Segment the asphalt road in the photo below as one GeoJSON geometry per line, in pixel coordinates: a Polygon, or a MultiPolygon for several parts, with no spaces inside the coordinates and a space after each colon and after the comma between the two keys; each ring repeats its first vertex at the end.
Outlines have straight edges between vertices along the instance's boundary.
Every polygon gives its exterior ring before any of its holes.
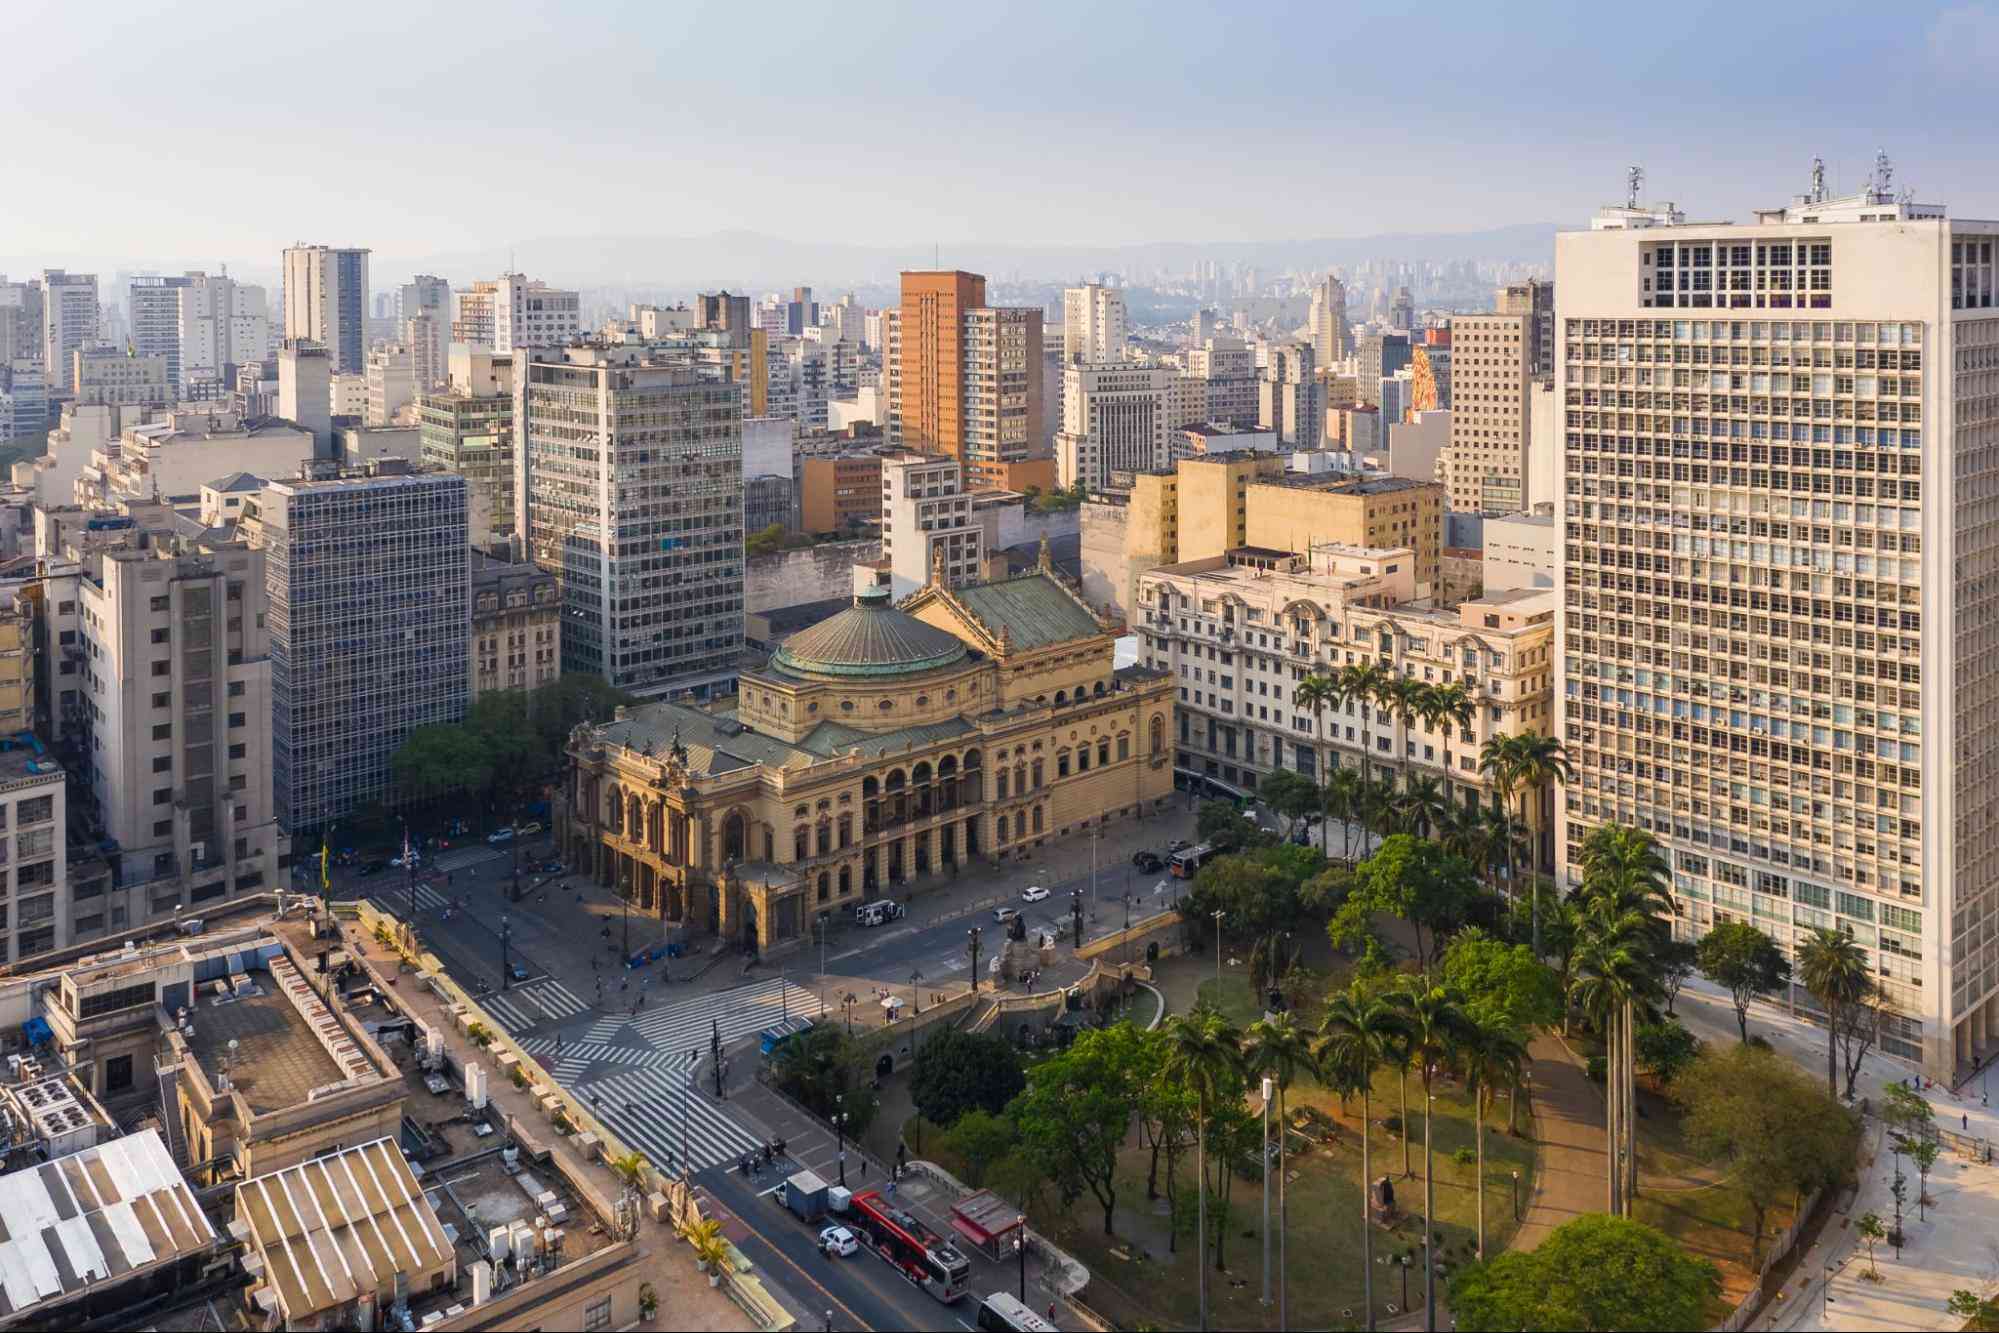
{"type": "Polygon", "coordinates": [[[747,1180],[736,1172],[718,1168],[698,1173],[695,1178],[750,1227],[750,1237],[739,1246],[760,1271],[771,1275],[799,1304],[811,1306],[800,1320],[800,1330],[824,1328],[828,1310],[835,1330],[875,1330],[972,1329],[976,1303],[970,1293],[947,1308],[908,1282],[883,1260],[865,1249],[848,1257],[828,1259],[816,1248],[818,1231],[838,1218],[807,1224],[785,1210],[769,1192],[782,1178],[772,1171],[747,1180]]]}

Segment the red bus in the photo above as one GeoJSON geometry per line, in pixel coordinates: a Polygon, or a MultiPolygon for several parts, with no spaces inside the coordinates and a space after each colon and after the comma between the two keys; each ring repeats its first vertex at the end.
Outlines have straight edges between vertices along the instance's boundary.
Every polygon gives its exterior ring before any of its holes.
{"type": "Polygon", "coordinates": [[[1173,876],[1185,879],[1194,879],[1201,868],[1217,856],[1216,849],[1205,843],[1174,853],[1168,860],[1168,869],[1173,876]]]}
{"type": "Polygon", "coordinates": [[[967,1259],[950,1243],[941,1239],[908,1212],[893,1206],[878,1191],[868,1190],[851,1197],[854,1220],[879,1256],[897,1268],[905,1277],[943,1303],[952,1303],[965,1294],[970,1265],[967,1259]]]}

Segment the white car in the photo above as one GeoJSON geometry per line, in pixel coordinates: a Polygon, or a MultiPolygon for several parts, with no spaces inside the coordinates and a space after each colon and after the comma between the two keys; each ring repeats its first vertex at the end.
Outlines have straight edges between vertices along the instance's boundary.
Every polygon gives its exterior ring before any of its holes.
{"type": "Polygon", "coordinates": [[[517,832],[511,827],[506,827],[497,830],[487,836],[487,842],[491,845],[496,845],[514,841],[517,832]]]}
{"type": "Polygon", "coordinates": [[[822,1250],[833,1256],[846,1257],[855,1254],[859,1248],[858,1241],[853,1232],[843,1226],[832,1226],[822,1230],[819,1236],[819,1242],[822,1250]]]}
{"type": "Polygon", "coordinates": [[[1001,906],[994,909],[993,914],[995,921],[1001,924],[1005,924],[1020,915],[1019,909],[1009,906],[1001,906]]]}
{"type": "Polygon", "coordinates": [[[1050,890],[1044,886],[1037,885],[1028,887],[1023,893],[1022,898],[1024,902],[1031,903],[1040,902],[1049,898],[1050,890]]]}

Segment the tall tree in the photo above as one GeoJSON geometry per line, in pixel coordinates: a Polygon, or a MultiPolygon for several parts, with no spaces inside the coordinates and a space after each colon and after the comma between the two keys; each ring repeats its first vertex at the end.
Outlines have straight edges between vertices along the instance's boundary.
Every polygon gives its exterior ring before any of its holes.
{"type": "MultiPolygon", "coordinates": [[[[1329,823],[1339,821],[1342,832],[1342,860],[1350,867],[1353,862],[1352,829],[1361,816],[1361,795],[1363,780],[1359,770],[1340,766],[1330,771],[1322,787],[1323,809],[1329,823]]],[[[1331,854],[1328,846],[1322,849],[1331,854]]]]}
{"type": "MultiPolygon", "coordinates": [[[[1292,700],[1295,707],[1308,710],[1313,718],[1312,733],[1316,770],[1329,785],[1335,770],[1331,750],[1321,748],[1324,733],[1322,720],[1324,711],[1340,702],[1340,691],[1335,679],[1322,671],[1314,670],[1292,688],[1292,700]]],[[[1322,830],[1322,851],[1330,857],[1329,831],[1322,830]]]]}
{"type": "MultiPolygon", "coordinates": [[[[1398,1005],[1357,982],[1331,1000],[1321,1020],[1315,1052],[1322,1070],[1331,1071],[1341,1086],[1357,1088],[1362,1098],[1362,1269],[1367,1330],[1375,1328],[1375,1308],[1372,1289],[1372,1226],[1370,1199],[1374,1184],[1371,1168],[1371,1085],[1375,1071],[1386,1061],[1391,1044],[1407,1033],[1398,1005]]],[[[1404,1138],[1407,1144],[1406,1100],[1404,1138]]]]}
{"type": "Polygon", "coordinates": [[[1685,1330],[1703,1328],[1707,1303],[1721,1292],[1720,1274],[1713,1264],[1690,1256],[1668,1236],[1639,1222],[1587,1214],[1558,1227],[1533,1251],[1514,1250],[1458,1270],[1451,1279],[1450,1297],[1457,1328],[1468,1333],[1494,1333],[1522,1329],[1561,1330],[1685,1330]]]}
{"type": "Polygon", "coordinates": [[[1409,1051],[1420,1072],[1425,1112],[1425,1251],[1426,1329],[1435,1333],[1436,1323],[1434,1242],[1436,1237],[1434,1186],[1433,1086],[1435,1074],[1455,1056],[1469,1024],[1455,994],[1446,988],[1417,980],[1402,993],[1402,1007],[1409,1051]]]}
{"type": "Polygon", "coordinates": [[[1300,820],[1317,812],[1323,803],[1320,790],[1311,780],[1293,771],[1279,767],[1260,780],[1257,796],[1266,806],[1284,819],[1283,836],[1287,840],[1291,838],[1300,820]]]}
{"type": "Polygon", "coordinates": [[[1372,661],[1363,661],[1342,668],[1337,676],[1339,696],[1347,706],[1359,705],[1362,725],[1362,752],[1361,774],[1365,778],[1371,775],[1375,752],[1372,733],[1372,718],[1382,690],[1393,677],[1385,668],[1372,661]]]}
{"type": "Polygon", "coordinates": [[[1008,1108],[1019,1127],[1023,1144],[1058,1190],[1065,1204],[1071,1204],[1087,1190],[1102,1209],[1104,1234],[1114,1235],[1117,1159],[1138,1109],[1140,1089],[1146,1076],[1143,1036],[1127,1023],[1082,1032],[1068,1049],[1039,1063],[1030,1073],[1027,1087],[1008,1108]]]}
{"type": "Polygon", "coordinates": [[[1798,978],[1824,1009],[1828,1020],[1826,1060],[1828,1091],[1837,1097],[1839,1088],[1839,1067],[1838,1050],[1843,1018],[1848,1007],[1864,1004],[1875,988],[1866,956],[1852,936],[1842,931],[1815,928],[1798,948],[1798,978]]]}
{"type": "Polygon", "coordinates": [[[1411,833],[1427,839],[1442,829],[1450,818],[1454,807],[1444,787],[1434,778],[1413,774],[1407,777],[1404,788],[1398,798],[1398,806],[1403,824],[1411,833]]]}
{"type": "Polygon", "coordinates": [[[1485,1259],[1484,1191],[1486,1174],[1484,1147],[1487,1114],[1497,1089],[1515,1087],[1520,1081],[1529,1056],[1519,1029],[1501,1021],[1468,1018],[1458,1036],[1458,1063],[1474,1096],[1476,1184],[1476,1243],[1478,1259],[1485,1259]]]}
{"type": "Polygon", "coordinates": [[[1732,921],[1717,924],[1697,942],[1697,961],[1704,975],[1730,991],[1742,1041],[1748,1041],[1747,1016],[1751,1001],[1758,996],[1771,994],[1788,983],[1792,965],[1771,937],[1746,922],[1732,921]]]}
{"type": "Polygon", "coordinates": [[[1209,1329],[1207,1193],[1206,1152],[1211,1113],[1224,1097],[1233,1097],[1240,1086],[1240,1037],[1219,1013],[1199,1006],[1189,1014],[1172,1016],[1166,1022],[1167,1050],[1158,1075],[1192,1090],[1197,1102],[1197,1173],[1199,1200],[1198,1232],[1203,1248],[1198,1262],[1199,1280],[1200,1328],[1209,1329]]]}
{"type": "Polygon", "coordinates": [[[1376,688],[1376,701],[1388,715],[1392,724],[1400,724],[1402,732],[1392,733],[1396,769],[1405,788],[1410,778],[1409,738],[1424,707],[1426,686],[1406,676],[1390,675],[1376,688]]]}
{"type": "Polygon", "coordinates": [[[1288,1327],[1286,1248],[1288,1220],[1285,1168],[1285,1146],[1288,1130],[1286,1101],[1289,1087],[1300,1073],[1317,1073],[1309,1036],[1296,1026],[1290,1013],[1282,1012],[1253,1023],[1245,1032],[1242,1053],[1243,1066],[1247,1075],[1267,1077],[1276,1087],[1279,1125],[1278,1192],[1279,1213],[1279,1275],[1278,1294],[1280,1327],[1288,1327]]]}
{"type": "Polygon", "coordinates": [[[1343,911],[1380,913],[1403,918],[1416,927],[1419,966],[1427,966],[1441,949],[1442,938],[1462,925],[1479,897],[1479,885],[1469,866],[1437,845],[1400,832],[1387,838],[1378,850],[1356,869],[1353,893],[1343,911]]]}
{"type": "MultiPolygon", "coordinates": [[[[1559,739],[1536,733],[1489,737],[1481,751],[1480,768],[1492,779],[1503,806],[1517,796],[1521,802],[1520,817],[1523,823],[1533,824],[1529,814],[1530,802],[1539,803],[1541,794],[1557,783],[1574,782],[1575,772],[1559,739]]],[[[1534,946],[1539,953],[1538,898],[1529,898],[1534,946]]],[[[1509,889],[1518,892],[1512,876],[1512,855],[1508,853],[1509,889]]]]}
{"type": "Polygon", "coordinates": [[[970,1032],[947,1025],[924,1039],[920,1058],[915,1063],[910,1095],[917,1110],[932,1124],[948,1128],[965,1112],[978,1108],[997,1116],[1027,1084],[1016,1045],[999,1034],[970,1032]]]}

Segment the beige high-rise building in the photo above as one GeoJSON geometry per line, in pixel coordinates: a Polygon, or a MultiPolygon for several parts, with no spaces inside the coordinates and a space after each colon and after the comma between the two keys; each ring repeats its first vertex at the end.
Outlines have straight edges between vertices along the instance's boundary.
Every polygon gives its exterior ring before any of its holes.
{"type": "Polygon", "coordinates": [[[1128,321],[1123,290],[1093,283],[1064,290],[1063,365],[1070,366],[1119,362],[1126,358],[1128,321]]]}
{"type": "Polygon", "coordinates": [[[313,340],[328,349],[335,374],[358,374],[364,372],[368,345],[365,328],[369,305],[369,251],[303,244],[284,250],[283,295],[284,338],[313,340]]]}
{"type": "Polygon", "coordinates": [[[1452,410],[1449,445],[1439,471],[1449,491],[1451,510],[1472,513],[1509,513],[1526,508],[1529,470],[1530,388],[1533,376],[1533,316],[1526,314],[1454,315],[1451,325],[1452,410]]]}
{"type": "Polygon", "coordinates": [[[1999,222],[1947,219],[1944,208],[1900,201],[1878,177],[1875,188],[1841,199],[1818,188],[1748,225],[1623,223],[1629,211],[1556,239],[1563,606],[1557,640],[1563,680],[1562,737],[1578,774],[1566,791],[1557,862],[1571,883],[1582,840],[1611,820],[1649,829],[1673,863],[1676,933],[1691,938],[1726,920],[1752,922],[1790,951],[1819,926],[1849,933],[1892,1006],[1879,1046],[1945,1080],[1993,1052],[1999,1024],[1999,650],[1999,520],[1988,497],[1999,463],[1999,222]]]}
{"type": "Polygon", "coordinates": [[[1346,295],[1343,283],[1335,276],[1329,274],[1312,288],[1309,314],[1312,342],[1317,364],[1325,368],[1345,359],[1352,350],[1346,310],[1346,295]]]}
{"type": "Polygon", "coordinates": [[[134,355],[123,348],[95,347],[78,349],[71,353],[68,379],[77,406],[166,407],[174,401],[166,355],[134,355]]]}
{"type": "Polygon", "coordinates": [[[1529,279],[1497,289],[1495,296],[1495,307],[1498,313],[1521,315],[1529,318],[1529,354],[1533,376],[1550,378],[1554,371],[1554,283],[1545,280],[1529,279]]]}
{"type": "Polygon", "coordinates": [[[62,270],[45,270],[41,278],[42,312],[43,316],[41,358],[50,392],[73,392],[76,387],[73,357],[76,351],[92,347],[98,338],[100,313],[96,275],[69,273],[62,270]]]}
{"type": "Polygon", "coordinates": [[[889,328],[885,370],[890,392],[890,440],[913,449],[950,456],[964,464],[968,489],[1006,487],[1010,468],[1041,446],[1044,408],[1043,318],[1040,309],[986,307],[984,277],[960,271],[910,272],[902,274],[902,304],[889,328]]]}

